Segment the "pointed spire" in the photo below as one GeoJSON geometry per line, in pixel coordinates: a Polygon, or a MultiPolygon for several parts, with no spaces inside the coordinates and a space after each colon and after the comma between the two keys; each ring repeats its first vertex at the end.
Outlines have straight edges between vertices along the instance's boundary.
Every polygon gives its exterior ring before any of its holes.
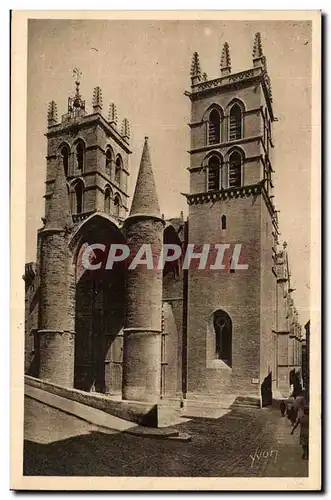
{"type": "Polygon", "coordinates": [[[116,127],[117,126],[118,118],[117,108],[115,104],[113,103],[112,102],[109,106],[108,121],[116,127]]]}
{"type": "Polygon", "coordinates": [[[72,226],[72,216],[69,207],[68,190],[64,170],[60,160],[58,162],[56,178],[54,184],[53,192],[46,217],[46,222],[43,230],[52,229],[70,229],[72,226]]]}
{"type": "Polygon", "coordinates": [[[229,46],[228,42],[225,42],[222,49],[220,66],[221,72],[222,75],[226,75],[230,73],[231,73],[231,60],[229,46]]]}
{"type": "Polygon", "coordinates": [[[130,214],[130,216],[141,214],[160,217],[160,210],[152,167],[148,144],[148,137],[145,137],[145,140],[140,165],[134,194],[130,214]]]}
{"type": "Polygon", "coordinates": [[[268,94],[271,103],[273,101],[272,92],[271,82],[268,73],[267,64],[267,60],[263,53],[261,35],[259,31],[255,35],[252,55],[253,59],[253,67],[262,67],[264,74],[264,78],[268,94]]]}
{"type": "Polygon", "coordinates": [[[125,118],[124,119],[122,123],[122,127],[121,134],[124,139],[127,142],[129,142],[130,138],[130,129],[129,120],[125,118]]]}
{"type": "Polygon", "coordinates": [[[102,91],[100,87],[98,85],[96,88],[95,86],[93,93],[93,97],[92,102],[93,112],[101,112],[103,106],[102,95],[102,91]]]}
{"type": "Polygon", "coordinates": [[[253,55],[252,53],[253,60],[254,66],[258,65],[254,63],[255,60],[260,60],[263,56],[262,43],[261,36],[260,32],[257,32],[255,35],[253,47],[253,55]]]}
{"type": "Polygon", "coordinates": [[[48,122],[48,126],[51,126],[57,123],[58,116],[57,113],[57,104],[54,102],[56,101],[51,101],[48,106],[48,112],[47,116],[48,122]]]}
{"type": "Polygon", "coordinates": [[[194,52],[192,58],[190,73],[192,85],[199,82],[201,78],[201,70],[199,58],[199,54],[196,52],[194,52]]]}

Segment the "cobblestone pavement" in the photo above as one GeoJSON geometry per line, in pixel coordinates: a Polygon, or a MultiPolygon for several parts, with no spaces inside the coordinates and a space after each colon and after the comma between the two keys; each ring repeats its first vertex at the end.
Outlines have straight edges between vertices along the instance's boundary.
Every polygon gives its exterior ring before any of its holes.
{"type": "Polygon", "coordinates": [[[299,428],[292,437],[290,423],[286,418],[281,418],[279,411],[271,408],[261,410],[235,409],[217,420],[195,419],[176,426],[179,430],[192,436],[191,442],[180,442],[127,435],[116,431],[103,431],[96,427],[26,397],[25,414],[24,475],[142,476],[233,477],[302,477],[308,476],[308,461],[301,458],[301,448],[299,444],[299,428]]]}

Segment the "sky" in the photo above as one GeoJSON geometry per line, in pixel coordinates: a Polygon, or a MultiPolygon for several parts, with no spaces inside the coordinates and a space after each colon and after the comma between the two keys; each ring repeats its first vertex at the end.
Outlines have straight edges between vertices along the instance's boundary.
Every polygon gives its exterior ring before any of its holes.
{"type": "Polygon", "coordinates": [[[36,260],[36,232],[44,215],[44,183],[46,175],[46,154],[47,106],[52,99],[57,103],[59,116],[67,112],[67,99],[74,94],[73,68],[78,67],[82,73],[80,89],[87,106],[87,111],[91,113],[93,88],[98,85],[102,88],[104,108],[103,113],[107,118],[109,102],[117,104],[120,123],[125,116],[130,121],[132,154],[130,160],[129,195],[133,194],[144,138],[148,136],[156,185],[161,209],[166,218],[179,216],[181,209],[187,214],[186,200],[180,193],[189,192],[189,139],[190,101],[184,94],[190,85],[189,71],[193,52],[198,51],[202,68],[210,79],[220,77],[219,66],[222,47],[225,41],[229,42],[233,73],[251,68],[254,33],[260,30],[273,92],[273,110],[278,120],[273,127],[273,159],[275,195],[282,241],[287,240],[295,302],[302,325],[309,319],[310,267],[310,196],[311,156],[311,23],[299,21],[202,21],[51,20],[28,20],[28,65],[26,223],[26,261],[36,260]]]}

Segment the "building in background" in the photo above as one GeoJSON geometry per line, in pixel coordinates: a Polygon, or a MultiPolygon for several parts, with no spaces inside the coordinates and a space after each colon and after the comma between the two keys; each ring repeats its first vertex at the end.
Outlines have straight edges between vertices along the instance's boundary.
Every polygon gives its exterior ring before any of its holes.
{"type": "Polygon", "coordinates": [[[304,325],[305,331],[305,337],[302,344],[302,374],[304,390],[306,400],[309,401],[310,381],[310,368],[309,364],[310,356],[310,320],[304,325]]]}

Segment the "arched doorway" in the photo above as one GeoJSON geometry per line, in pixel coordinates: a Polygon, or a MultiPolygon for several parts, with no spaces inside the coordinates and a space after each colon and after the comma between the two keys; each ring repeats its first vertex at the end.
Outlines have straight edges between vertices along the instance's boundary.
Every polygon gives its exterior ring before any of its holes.
{"type": "Polygon", "coordinates": [[[215,339],[215,358],[221,360],[230,367],[232,367],[232,322],[230,317],[225,311],[221,310],[216,310],[213,314],[213,319],[212,317],[215,339]]]}
{"type": "Polygon", "coordinates": [[[112,269],[107,269],[106,266],[110,245],[124,243],[124,238],[116,223],[108,214],[95,214],[83,222],[74,235],[72,243],[75,250],[76,291],[75,298],[75,370],[74,387],[81,390],[112,394],[121,393],[122,381],[122,367],[124,308],[124,296],[125,268],[123,262],[115,264],[112,269]],[[86,269],[86,255],[91,265],[100,264],[99,269],[86,269]]]}

